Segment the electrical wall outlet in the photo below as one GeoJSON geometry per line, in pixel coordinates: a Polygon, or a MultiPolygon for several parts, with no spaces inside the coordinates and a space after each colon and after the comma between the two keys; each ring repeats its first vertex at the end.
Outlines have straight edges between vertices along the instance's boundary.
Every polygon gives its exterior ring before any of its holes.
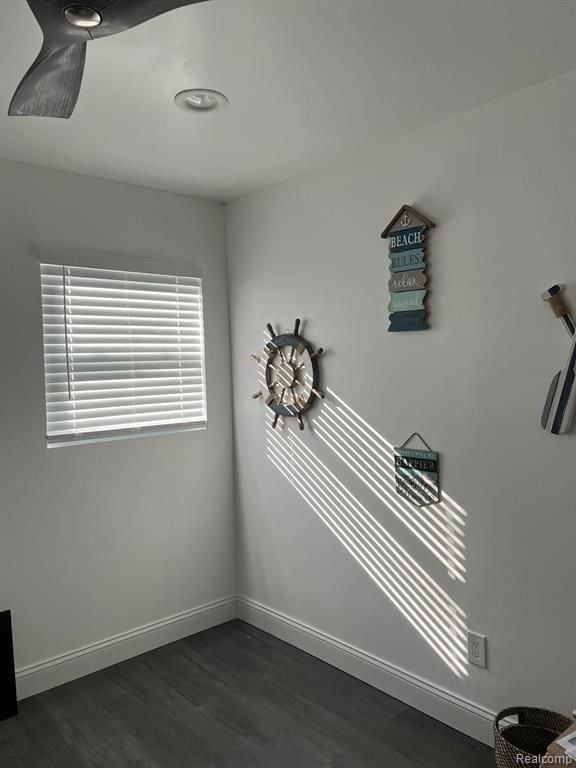
{"type": "Polygon", "coordinates": [[[468,659],[470,663],[483,668],[487,668],[487,640],[486,636],[468,631],[468,659]]]}

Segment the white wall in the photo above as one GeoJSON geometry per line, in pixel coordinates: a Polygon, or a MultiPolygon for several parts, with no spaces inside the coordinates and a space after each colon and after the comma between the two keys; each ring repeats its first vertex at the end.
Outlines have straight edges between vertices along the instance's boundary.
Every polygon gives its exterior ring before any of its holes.
{"type": "Polygon", "coordinates": [[[232,479],[232,439],[225,236],[222,205],[8,162],[0,162],[0,323],[2,343],[0,382],[0,607],[13,609],[17,667],[22,668],[234,594],[232,479]],[[95,250],[126,255],[188,260],[204,269],[208,418],[208,430],[179,434],[52,449],[45,448],[41,313],[39,270],[35,249],[42,246],[95,250]]]}
{"type": "MultiPolygon", "coordinates": [[[[576,201],[576,71],[425,129],[394,144],[363,152],[350,162],[263,191],[233,203],[228,210],[229,269],[241,556],[240,590],[251,599],[360,648],[386,662],[492,711],[510,704],[529,703],[570,712],[576,703],[573,669],[576,506],[575,486],[576,442],[574,435],[553,438],[540,429],[539,418],[549,381],[566,360],[569,338],[538,295],[553,282],[566,282],[576,312],[576,272],[574,216],[576,201]],[[375,554],[385,572],[382,590],[267,458],[264,405],[249,398],[257,388],[256,369],[247,356],[260,348],[266,321],[286,330],[297,316],[304,318],[307,337],[330,350],[322,364],[324,383],[386,439],[397,445],[417,429],[441,455],[444,491],[465,510],[465,582],[451,579],[445,566],[407,526],[406,511],[398,516],[372,492],[390,466],[390,456],[351,424],[339,432],[339,448],[358,460],[367,446],[372,481],[366,484],[321,440],[321,429],[340,404],[331,396],[313,412],[313,429],[297,435],[406,552],[466,614],[466,626],[489,636],[489,670],[470,669],[459,678],[391,602],[392,572],[397,571],[400,605],[410,603],[407,567],[391,566],[389,556],[375,554]],[[414,203],[437,222],[429,246],[431,331],[419,334],[387,334],[388,258],[380,232],[403,202],[414,203]]],[[[447,502],[437,515],[458,514],[456,505],[447,502]]],[[[434,516],[424,527],[436,530],[434,516]]]]}

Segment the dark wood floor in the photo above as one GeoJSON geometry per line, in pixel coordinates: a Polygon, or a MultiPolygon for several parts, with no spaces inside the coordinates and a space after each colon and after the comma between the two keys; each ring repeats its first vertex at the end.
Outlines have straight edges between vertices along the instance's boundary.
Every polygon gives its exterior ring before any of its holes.
{"type": "Polygon", "coordinates": [[[328,665],[240,621],[233,621],[22,702],[20,716],[0,724],[0,768],[216,768],[492,768],[494,761],[492,751],[328,665]]]}

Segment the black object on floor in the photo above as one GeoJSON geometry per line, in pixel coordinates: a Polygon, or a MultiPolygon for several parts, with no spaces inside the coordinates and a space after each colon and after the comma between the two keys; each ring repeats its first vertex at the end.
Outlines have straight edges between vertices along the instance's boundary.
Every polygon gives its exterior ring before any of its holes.
{"type": "Polygon", "coordinates": [[[266,768],[493,768],[493,751],[323,662],[237,619],[22,702],[19,717],[0,724],[0,767],[5,768],[266,768]]]}
{"type": "Polygon", "coordinates": [[[17,706],[15,672],[13,642],[11,612],[9,611],[0,612],[0,721],[13,717],[17,714],[18,710],[17,706]]]}

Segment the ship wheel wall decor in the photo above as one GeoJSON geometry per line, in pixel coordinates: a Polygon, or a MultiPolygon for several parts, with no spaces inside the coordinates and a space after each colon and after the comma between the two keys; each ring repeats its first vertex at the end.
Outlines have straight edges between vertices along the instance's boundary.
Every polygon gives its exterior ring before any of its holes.
{"type": "MultiPolygon", "coordinates": [[[[304,430],[303,414],[310,409],[317,399],[322,399],[326,396],[320,388],[320,369],[318,360],[324,351],[321,347],[314,351],[313,346],[304,337],[299,334],[301,321],[296,319],[292,333],[277,334],[270,323],[266,326],[271,338],[264,348],[262,355],[251,355],[252,359],[259,363],[265,360],[264,382],[268,393],[264,403],[275,413],[271,426],[275,429],[281,419],[296,418],[300,429],[304,430]]],[[[261,390],[253,395],[254,400],[264,396],[261,390]]]]}

